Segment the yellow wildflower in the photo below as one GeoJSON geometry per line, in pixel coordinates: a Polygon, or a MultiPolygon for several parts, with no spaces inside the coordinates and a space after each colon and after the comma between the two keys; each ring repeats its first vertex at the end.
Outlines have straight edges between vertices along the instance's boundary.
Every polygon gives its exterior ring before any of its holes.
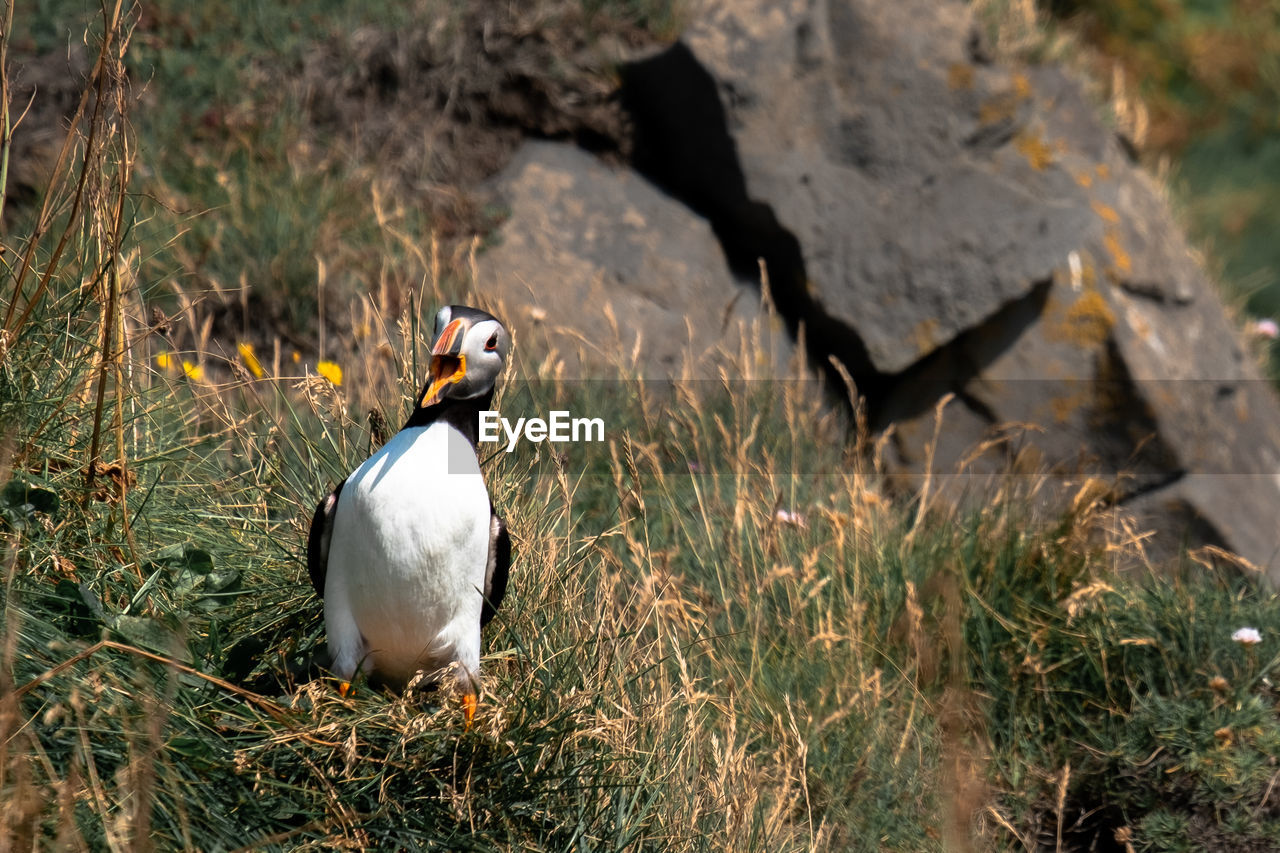
{"type": "Polygon", "coordinates": [[[242,342],[236,345],[241,358],[254,377],[260,379],[265,375],[262,367],[256,356],[254,348],[252,344],[247,342],[242,342]]]}
{"type": "Polygon", "coordinates": [[[159,353],[153,358],[157,367],[163,370],[167,370],[175,365],[175,360],[169,353],[159,353]]]}
{"type": "Polygon", "coordinates": [[[320,361],[317,365],[317,373],[327,379],[335,386],[341,386],[342,382],[342,368],[337,363],[330,361],[320,361]]]}
{"type": "Polygon", "coordinates": [[[201,367],[189,361],[184,359],[182,365],[184,372],[189,379],[199,382],[203,380],[203,371],[201,367]]]}

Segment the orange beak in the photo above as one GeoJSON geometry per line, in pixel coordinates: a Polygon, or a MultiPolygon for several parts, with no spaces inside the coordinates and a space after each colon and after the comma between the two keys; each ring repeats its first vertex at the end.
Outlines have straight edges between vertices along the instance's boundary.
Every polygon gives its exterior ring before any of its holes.
{"type": "Polygon", "coordinates": [[[464,730],[469,731],[472,727],[477,707],[477,698],[475,694],[470,692],[463,695],[464,719],[464,730]]]}
{"type": "Polygon", "coordinates": [[[432,361],[429,369],[430,381],[423,395],[421,406],[429,406],[438,402],[442,390],[448,385],[459,382],[464,378],[466,370],[466,358],[461,352],[463,321],[459,319],[447,324],[432,348],[432,361]]]}

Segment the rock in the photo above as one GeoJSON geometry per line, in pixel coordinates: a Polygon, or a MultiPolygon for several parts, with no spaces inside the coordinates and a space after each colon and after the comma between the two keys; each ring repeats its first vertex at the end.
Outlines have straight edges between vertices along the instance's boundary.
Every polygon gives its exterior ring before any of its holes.
{"type": "Polygon", "coordinates": [[[1253,513],[1239,511],[1245,503],[1266,496],[1277,487],[1274,469],[1267,473],[1206,474],[1190,473],[1164,487],[1141,495],[1125,504],[1125,510],[1136,521],[1138,529],[1163,531],[1164,535],[1153,538],[1146,543],[1147,557],[1156,565],[1177,557],[1180,550],[1230,542],[1229,550],[1246,558],[1251,566],[1266,572],[1274,585],[1275,579],[1276,544],[1272,531],[1255,524],[1253,513]]]}
{"type": "Polygon", "coordinates": [[[1050,201],[1053,181],[1028,182],[1024,158],[1007,156],[1027,118],[1026,100],[1003,73],[969,63],[966,53],[967,11],[962,5],[930,2],[822,3],[737,2],[716,4],[684,36],[690,50],[719,83],[750,197],[766,202],[803,246],[805,267],[817,302],[830,317],[858,332],[876,372],[897,373],[1049,279],[1093,222],[1088,207],[1050,201]]]}
{"type": "MultiPolygon", "coordinates": [[[[727,0],[707,3],[679,45],[624,69],[624,99],[636,124],[636,165],[711,220],[733,262],[736,249],[724,234],[759,247],[776,274],[776,301],[792,321],[822,332],[811,336],[851,367],[879,425],[896,425],[897,471],[920,474],[933,433],[933,405],[947,391],[958,395],[934,459],[935,472],[951,472],[968,451],[1009,421],[1025,424],[1040,467],[1065,481],[1084,476],[1116,477],[1118,499],[1132,501],[1166,541],[1218,544],[1237,551],[1280,582],[1280,483],[1280,408],[1270,387],[1245,357],[1219,298],[1186,245],[1162,195],[1105,127],[1080,85],[1057,68],[1006,68],[972,57],[970,5],[929,0],[727,0]],[[715,109],[694,97],[710,80],[717,96],[715,109]]],[[[992,472],[1007,462],[1003,449],[975,464],[992,472]]]]}
{"type": "MultiPolygon", "coordinates": [[[[950,389],[987,418],[987,429],[974,431],[972,419],[960,422],[951,443],[978,443],[994,425],[1015,420],[1039,427],[1033,441],[1047,469],[1063,477],[1101,476],[1116,479],[1117,497],[1158,534],[1150,550],[1162,559],[1175,555],[1180,545],[1214,544],[1236,551],[1280,582],[1280,534],[1274,521],[1280,502],[1280,411],[1272,388],[1249,361],[1213,287],[1197,265],[1160,192],[1112,140],[1076,86],[1054,69],[1040,69],[1031,76],[1033,114],[1055,158],[1043,170],[1075,176],[1073,189],[1060,179],[1056,199],[1071,199],[1097,216],[1093,226],[1081,232],[1065,270],[1057,268],[1040,304],[1024,299],[905,374],[882,419],[921,421],[916,436],[932,425],[932,414],[916,413],[933,396],[950,389]]],[[[900,463],[918,472],[925,445],[899,440],[900,463]]],[[[935,467],[954,465],[954,457],[938,453],[935,467]]]]}
{"type": "MultiPolygon", "coordinates": [[[[908,482],[925,472],[938,400],[953,393],[931,461],[942,493],[982,501],[982,479],[1014,472],[1050,477],[1067,497],[1084,477],[1114,480],[1113,500],[1157,532],[1150,552],[1171,557],[1183,545],[1213,544],[1236,551],[1280,583],[1280,410],[1273,391],[1244,352],[1219,298],[1185,242],[1158,187],[1132,162],[1078,82],[1056,67],[1008,67],[977,53],[971,6],[958,0],[708,0],[678,43],[622,66],[619,102],[630,120],[631,138],[614,144],[648,180],[564,146],[529,142],[493,184],[512,214],[480,261],[478,289],[504,308],[524,337],[557,349],[569,375],[616,376],[620,354],[635,354],[640,375],[716,377],[760,312],[752,282],[763,262],[772,299],[793,332],[803,323],[813,364],[835,357],[853,374],[875,424],[895,429],[890,472],[908,482]]],[[[777,375],[777,359],[750,368],[777,375]]]]}
{"type": "Polygon", "coordinates": [[[734,279],[708,223],[631,171],[611,167],[575,147],[559,143],[529,141],[493,182],[493,192],[509,210],[509,217],[497,235],[497,243],[479,255],[476,290],[487,303],[497,306],[531,351],[554,352],[563,363],[563,376],[575,378],[617,378],[620,370],[651,379],[718,379],[722,368],[728,368],[754,323],[771,329],[780,349],[757,366],[770,372],[786,362],[789,346],[778,321],[761,313],[759,290],[734,279]]]}

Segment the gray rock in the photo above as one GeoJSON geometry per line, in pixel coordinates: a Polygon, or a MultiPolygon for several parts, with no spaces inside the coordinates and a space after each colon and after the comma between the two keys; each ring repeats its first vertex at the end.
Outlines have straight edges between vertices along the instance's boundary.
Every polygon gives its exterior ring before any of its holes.
{"type": "Polygon", "coordinates": [[[721,249],[708,223],[631,171],[611,167],[575,147],[558,143],[529,141],[493,181],[493,192],[510,213],[493,246],[479,255],[476,289],[486,303],[496,306],[533,352],[554,353],[565,378],[617,378],[621,372],[651,379],[719,379],[722,368],[738,378],[745,368],[736,357],[746,335],[754,343],[757,324],[771,348],[766,361],[747,365],[767,376],[786,363],[792,348],[778,318],[762,312],[758,288],[736,281],[730,274],[721,249]]]}
{"type": "Polygon", "coordinates": [[[1184,549],[1228,543],[1228,549],[1246,558],[1251,565],[1267,573],[1272,583],[1276,582],[1277,543],[1273,531],[1255,524],[1251,513],[1239,511],[1245,503],[1259,498],[1266,500],[1277,488],[1275,473],[1200,474],[1193,473],[1179,479],[1162,488],[1144,494],[1126,504],[1125,509],[1141,529],[1155,529],[1164,533],[1146,542],[1147,557],[1155,564],[1174,558],[1184,549]]]}
{"type": "MultiPolygon", "coordinates": [[[[1022,450],[1034,449],[1038,468],[1067,482],[1087,476],[1116,477],[1117,489],[1168,542],[1215,543],[1237,551],[1280,581],[1280,412],[1273,391],[1242,352],[1222,304],[1189,250],[1158,189],[1129,159],[1078,84],[1057,68],[1013,69],[976,61],[966,53],[969,5],[931,0],[737,0],[709,3],[683,40],[717,83],[750,200],[769,207],[800,244],[808,279],[803,309],[860,339],[871,378],[885,389],[877,409],[881,424],[895,423],[898,471],[920,474],[933,431],[933,403],[946,391],[956,393],[934,461],[935,473],[951,473],[968,451],[1010,421],[1027,425],[1022,450]]],[[[1001,444],[970,464],[969,473],[995,472],[1008,462],[1010,447],[1001,444]]]]}
{"type": "Polygon", "coordinates": [[[1027,181],[1025,157],[1007,155],[1028,120],[1028,111],[1005,75],[971,64],[965,55],[966,11],[963,5],[929,2],[741,2],[717,4],[684,35],[688,45],[719,82],[750,196],[768,203],[800,242],[815,301],[829,316],[858,332],[875,370],[898,373],[1048,279],[1095,222],[1091,212],[1073,199],[1057,200],[1053,180],[1027,181]]]}

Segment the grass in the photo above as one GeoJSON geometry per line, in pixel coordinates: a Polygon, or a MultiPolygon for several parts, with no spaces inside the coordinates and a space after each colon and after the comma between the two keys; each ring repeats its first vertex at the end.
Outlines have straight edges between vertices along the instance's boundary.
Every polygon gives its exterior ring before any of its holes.
{"type": "MultiPolygon", "coordinates": [[[[367,411],[400,421],[423,373],[422,326],[437,304],[485,284],[453,279],[401,200],[371,192],[342,217],[371,213],[339,255],[364,262],[381,295],[328,294],[358,332],[339,385],[317,376],[311,351],[294,363],[288,343],[258,342],[258,370],[207,332],[199,292],[154,271],[207,237],[224,250],[244,226],[243,263],[298,265],[325,225],[299,211],[359,180],[336,166],[280,184],[280,221],[297,223],[302,250],[236,222],[248,207],[263,215],[271,199],[211,207],[195,232],[138,206],[132,187],[156,153],[130,138],[123,76],[106,74],[106,111],[79,122],[65,172],[49,190],[49,226],[6,236],[0,317],[9,312],[0,367],[0,568],[0,843],[11,849],[592,849],[603,850],[1275,849],[1280,725],[1275,713],[1280,621],[1274,595],[1211,552],[1162,578],[1115,568],[1141,562],[1140,544],[1105,506],[1106,483],[1077,483],[1060,514],[1034,510],[1049,482],[1013,474],[970,512],[898,494],[879,469],[873,439],[826,409],[809,381],[753,379],[749,351],[722,385],[665,389],[638,381],[625,361],[609,383],[532,383],[538,354],[519,349],[498,404],[509,417],[562,408],[606,418],[607,442],[566,448],[528,445],[486,459],[486,478],[516,538],[512,593],[485,637],[484,692],[475,728],[464,732],[460,708],[436,695],[339,697],[322,671],[322,612],[301,565],[305,527],[316,499],[374,446],[367,411]],[[1260,629],[1263,643],[1246,648],[1230,638],[1244,624],[1260,629]],[[21,257],[35,259],[17,297],[21,257]]],[[[213,145],[242,197],[293,165],[271,159],[293,132],[283,123],[250,143],[259,160],[213,145]]]]}

